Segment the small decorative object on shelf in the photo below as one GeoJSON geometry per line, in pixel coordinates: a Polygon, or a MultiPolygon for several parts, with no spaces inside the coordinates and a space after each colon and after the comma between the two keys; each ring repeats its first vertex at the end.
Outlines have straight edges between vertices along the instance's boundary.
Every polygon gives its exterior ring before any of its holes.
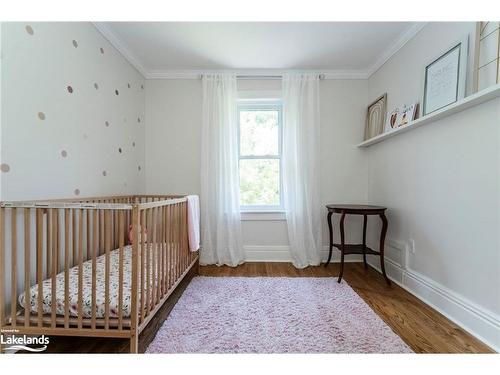
{"type": "Polygon", "coordinates": [[[364,141],[365,140],[372,138],[384,132],[384,122],[386,115],[386,108],[387,94],[383,94],[370,105],[368,107],[366,120],[364,141]]]}
{"type": "Polygon", "coordinates": [[[496,21],[497,22],[477,22],[476,34],[475,57],[474,61],[475,65],[474,74],[474,88],[476,92],[484,89],[496,84],[500,83],[500,22],[496,21]]]}
{"type": "Polygon", "coordinates": [[[384,132],[387,132],[398,128],[398,117],[400,117],[400,110],[399,108],[395,108],[389,113],[388,113],[385,126],[384,132]]]}
{"type": "Polygon", "coordinates": [[[402,127],[409,125],[418,118],[419,105],[418,103],[414,103],[410,105],[404,105],[400,111],[399,107],[394,109],[387,115],[384,132],[388,132],[396,129],[402,127]]]}
{"type": "Polygon", "coordinates": [[[425,69],[424,93],[423,98],[423,115],[428,114],[447,106],[457,101],[465,96],[465,86],[467,59],[468,38],[467,36],[461,41],[456,43],[440,56],[428,64],[425,69]]]}

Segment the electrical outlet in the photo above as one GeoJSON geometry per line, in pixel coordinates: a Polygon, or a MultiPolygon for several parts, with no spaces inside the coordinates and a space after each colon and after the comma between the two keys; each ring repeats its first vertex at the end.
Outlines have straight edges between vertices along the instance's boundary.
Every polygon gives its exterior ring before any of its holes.
{"type": "Polygon", "coordinates": [[[409,239],[408,242],[410,252],[413,254],[415,253],[415,243],[414,239],[409,239]]]}

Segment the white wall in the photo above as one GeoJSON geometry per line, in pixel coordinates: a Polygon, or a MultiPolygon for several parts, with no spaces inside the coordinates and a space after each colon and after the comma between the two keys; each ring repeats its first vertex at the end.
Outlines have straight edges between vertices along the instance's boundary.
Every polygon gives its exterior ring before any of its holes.
{"type": "Polygon", "coordinates": [[[468,72],[467,76],[466,89],[468,95],[472,90],[472,78],[475,32],[475,22],[439,22],[437,23],[428,23],[421,31],[369,78],[368,83],[369,103],[384,93],[388,93],[387,102],[388,111],[404,104],[409,104],[422,101],[423,93],[424,71],[426,65],[438,57],[455,43],[460,41],[464,36],[468,36],[469,43],[468,72]]]}
{"type": "Polygon", "coordinates": [[[23,200],[73,197],[77,192],[81,196],[115,195],[142,192],[144,188],[144,99],[143,78],[104,38],[91,23],[30,23],[28,29],[26,23],[3,23],[2,38],[1,150],[2,176],[1,200],[23,200]],[[74,93],[68,93],[67,86],[71,86],[74,93]],[[43,113],[44,119],[39,119],[39,112],[43,113]],[[64,150],[66,157],[61,156],[64,150]]]}
{"type": "MultiPolygon", "coordinates": [[[[500,243],[499,239],[500,215],[499,151],[500,147],[500,100],[496,99],[447,118],[389,139],[366,149],[369,177],[368,202],[378,204],[389,206],[389,224],[388,239],[403,245],[399,248],[403,253],[413,238],[415,245],[415,253],[407,252],[401,256],[407,260],[399,262],[405,272],[401,282],[453,319],[493,346],[500,347],[500,243]]],[[[474,23],[438,23],[428,25],[368,80],[369,100],[387,91],[389,107],[415,100],[421,101],[424,66],[467,32],[474,41],[474,23]]],[[[468,82],[472,82],[470,64],[468,82]]]]}
{"type": "MultiPolygon", "coordinates": [[[[197,80],[148,80],[146,84],[146,115],[148,123],[146,130],[146,163],[148,167],[146,174],[146,193],[166,192],[171,193],[200,193],[200,157],[202,108],[201,103],[201,82],[197,80]]],[[[321,204],[336,202],[366,202],[367,192],[367,167],[363,152],[354,146],[363,137],[365,105],[367,98],[367,82],[363,80],[325,80],[320,83],[321,97],[321,161],[321,204]]],[[[258,219],[251,215],[244,215],[243,228],[243,239],[248,260],[290,260],[286,222],[277,215],[260,215],[258,219]]],[[[281,82],[277,80],[256,81],[252,80],[243,80],[238,83],[239,92],[246,96],[256,92],[269,91],[275,92],[281,90],[281,82]]],[[[350,229],[351,224],[350,219],[347,227],[352,236],[360,237],[360,227],[350,229]]],[[[324,225],[324,244],[327,244],[327,229],[325,220],[324,225]]]]}

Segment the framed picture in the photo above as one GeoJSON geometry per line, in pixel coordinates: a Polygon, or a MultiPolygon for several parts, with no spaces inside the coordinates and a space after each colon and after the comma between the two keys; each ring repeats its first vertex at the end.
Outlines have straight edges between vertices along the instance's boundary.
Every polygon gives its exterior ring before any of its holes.
{"type": "Polygon", "coordinates": [[[367,140],[376,136],[384,132],[384,123],[386,115],[386,110],[387,94],[383,94],[371,104],[368,107],[366,119],[365,131],[364,140],[367,140]]]}
{"type": "Polygon", "coordinates": [[[399,119],[397,127],[401,127],[409,125],[418,117],[418,110],[419,106],[418,103],[413,103],[413,104],[405,106],[403,108],[400,119],[399,119]]]}
{"type": "Polygon", "coordinates": [[[461,41],[456,43],[449,49],[439,57],[428,64],[425,69],[423,105],[423,115],[431,113],[455,102],[465,96],[465,85],[467,58],[468,38],[466,37],[461,41]]]}
{"type": "Polygon", "coordinates": [[[474,63],[473,86],[474,92],[480,91],[493,85],[500,83],[500,21],[476,22],[476,31],[474,63]]]}
{"type": "Polygon", "coordinates": [[[414,120],[418,118],[419,103],[414,103],[410,105],[404,105],[401,110],[399,107],[392,110],[387,116],[385,124],[384,132],[388,132],[404,126],[410,125],[414,120]]]}
{"type": "Polygon", "coordinates": [[[391,112],[387,114],[387,117],[385,125],[384,132],[388,132],[397,129],[399,121],[401,117],[399,108],[394,108],[391,112]]]}

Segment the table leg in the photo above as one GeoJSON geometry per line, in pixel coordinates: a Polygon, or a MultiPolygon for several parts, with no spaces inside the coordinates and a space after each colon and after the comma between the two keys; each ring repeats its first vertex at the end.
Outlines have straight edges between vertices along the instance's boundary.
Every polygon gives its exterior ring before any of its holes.
{"type": "Polygon", "coordinates": [[[386,217],[384,213],[383,213],[379,215],[383,223],[380,238],[380,250],[379,248],[381,267],[382,273],[388,285],[391,285],[391,281],[388,278],[386,274],[384,260],[384,253],[385,237],[387,232],[388,222],[386,217]]]}
{"type": "Polygon", "coordinates": [[[344,226],[345,212],[342,212],[342,214],[340,220],[340,225],[341,245],[341,256],[340,269],[340,273],[338,279],[338,283],[340,283],[343,275],[344,263],[344,253],[345,241],[344,226]]]}
{"type": "Polygon", "coordinates": [[[365,269],[369,267],[367,265],[366,254],[366,239],[367,221],[367,215],[362,215],[364,216],[363,225],[363,260],[365,269]]]}
{"type": "Polygon", "coordinates": [[[325,263],[325,267],[327,267],[331,260],[333,248],[333,238],[332,217],[333,212],[331,211],[329,211],[327,215],[327,220],[329,231],[329,253],[327,262],[325,263]]]}

